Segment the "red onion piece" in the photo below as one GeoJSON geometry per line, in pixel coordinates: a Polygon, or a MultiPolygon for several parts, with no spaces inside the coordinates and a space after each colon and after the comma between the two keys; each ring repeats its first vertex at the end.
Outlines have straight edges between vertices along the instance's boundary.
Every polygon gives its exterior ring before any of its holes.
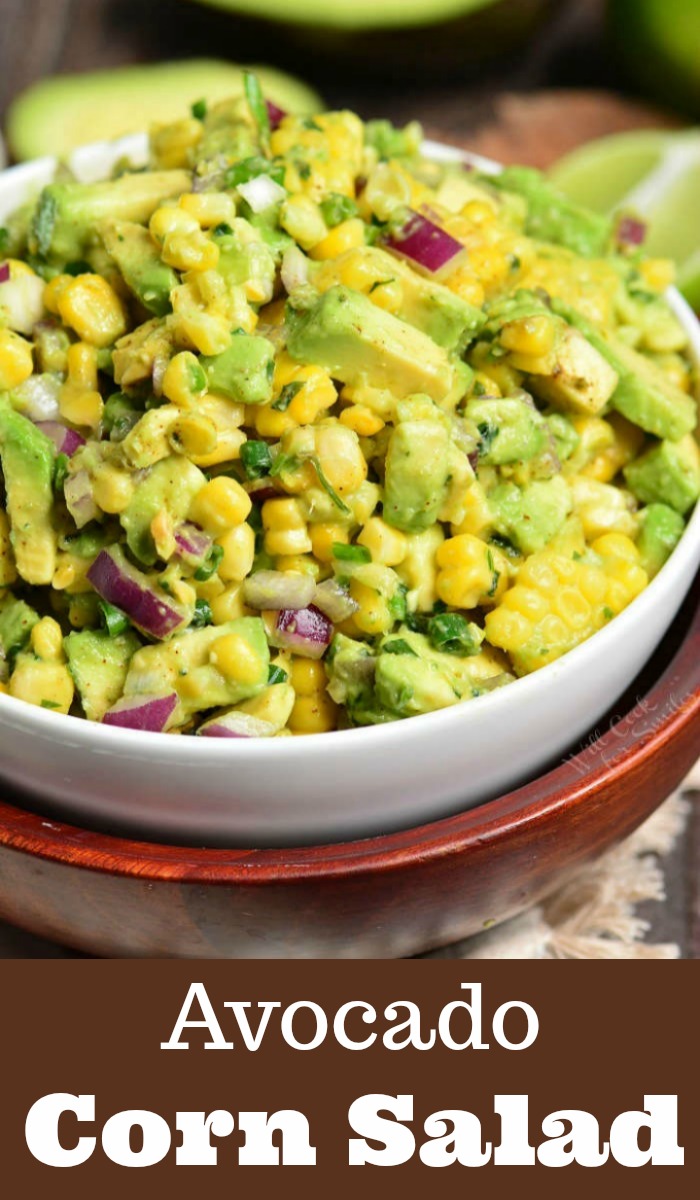
{"type": "Polygon", "coordinates": [[[646,223],[634,217],[628,215],[620,217],[616,230],[616,239],[619,244],[630,247],[637,247],[643,244],[647,235],[647,227],[646,223]]]}
{"type": "Polygon", "coordinates": [[[179,696],[174,692],[160,695],[147,695],[122,698],[105,713],[101,723],[115,727],[132,729],[149,732],[164,732],[177,706],[179,696]]]}
{"type": "Polygon", "coordinates": [[[10,265],[6,262],[0,265],[0,284],[10,281],[11,276],[10,265]]]}
{"type": "Polygon", "coordinates": [[[102,550],[90,567],[87,577],[97,593],[109,603],[122,610],[137,628],[157,640],[163,640],[188,624],[191,617],[172,600],[153,585],[146,575],[130,564],[118,546],[112,546],[102,550]]]}
{"type": "Polygon", "coordinates": [[[336,579],[327,579],[316,588],[313,600],[314,605],[334,623],[339,623],[351,617],[359,608],[358,603],[352,598],[347,590],[336,579]]]}
{"type": "Polygon", "coordinates": [[[202,724],[197,731],[198,736],[222,738],[241,738],[268,737],[274,735],[275,729],[273,724],[247,713],[233,711],[214,718],[202,724]]]}
{"type": "Polygon", "coordinates": [[[58,453],[62,453],[70,457],[85,443],[85,438],[75,431],[66,427],[59,422],[51,421],[36,421],[37,426],[54,444],[58,453]]]}
{"type": "Polygon", "coordinates": [[[276,647],[289,649],[302,656],[317,659],[322,657],[332,638],[333,626],[326,616],[314,604],[302,609],[283,609],[278,614],[275,630],[271,640],[276,647]]]}
{"type": "Polygon", "coordinates": [[[262,477],[244,485],[253,503],[262,503],[269,499],[276,498],[280,494],[275,485],[273,480],[269,477],[262,477]]]}
{"type": "Polygon", "coordinates": [[[269,100],[265,101],[267,108],[271,132],[277,129],[283,119],[287,116],[287,112],[279,107],[269,100]]]}
{"type": "Polygon", "coordinates": [[[174,534],[178,557],[192,566],[199,566],[205,561],[212,547],[212,538],[195,525],[189,522],[185,522],[177,527],[174,534]]]}
{"type": "Polygon", "coordinates": [[[386,237],[384,244],[393,252],[407,258],[414,264],[433,274],[437,273],[458,256],[466,252],[464,246],[439,225],[422,213],[410,210],[408,218],[403,227],[386,237]]]}
{"type": "Polygon", "coordinates": [[[287,573],[261,569],[246,579],[243,584],[243,594],[246,606],[259,610],[295,610],[306,609],[313,598],[316,590],[315,579],[311,576],[298,573],[287,573]]]}
{"type": "Polygon", "coordinates": [[[73,475],[66,478],[64,485],[64,494],[67,508],[79,530],[98,517],[100,513],[93,496],[91,480],[87,471],[82,470],[73,475]]]}

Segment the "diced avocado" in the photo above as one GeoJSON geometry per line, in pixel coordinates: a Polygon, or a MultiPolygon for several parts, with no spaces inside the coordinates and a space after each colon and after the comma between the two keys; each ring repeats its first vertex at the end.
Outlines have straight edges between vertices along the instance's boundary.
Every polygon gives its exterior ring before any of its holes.
{"type": "Polygon", "coordinates": [[[693,430],[697,419],[696,401],[671,382],[657,364],[628,346],[620,339],[600,331],[575,310],[554,299],[553,307],[584,335],[587,340],[607,361],[620,378],[611,400],[612,406],[632,423],[657,437],[677,441],[693,430]]]}
{"type": "Polygon", "coordinates": [[[225,278],[229,284],[240,285],[253,282],[261,298],[270,299],[273,294],[276,270],[275,255],[260,235],[255,234],[248,222],[236,221],[233,232],[216,235],[216,243],[220,251],[217,272],[225,278]],[[244,226],[245,238],[239,235],[239,226],[244,226]]]}
{"type": "Polygon", "coordinates": [[[379,704],[403,717],[434,711],[456,704],[460,698],[449,681],[440,671],[434,662],[416,656],[385,653],[378,656],[376,670],[376,697],[379,704]]]}
{"type": "Polygon", "coordinates": [[[154,318],[124,336],[117,342],[112,354],[114,378],[118,386],[127,389],[151,380],[155,364],[161,360],[167,363],[174,352],[174,345],[172,333],[164,318],[154,318]]]}
{"type": "Polygon", "coordinates": [[[171,455],[169,436],[173,426],[182,413],[175,405],[166,404],[156,408],[150,409],[140,417],[122,440],[120,445],[121,453],[128,464],[137,469],[145,469],[153,466],[158,462],[171,455]]]}
{"type": "Polygon", "coordinates": [[[466,417],[476,425],[480,438],[479,458],[481,462],[494,465],[503,465],[518,462],[526,462],[542,452],[549,443],[549,431],[545,419],[532,404],[520,397],[474,398],[468,401],[465,410],[466,417]]]}
{"type": "Polygon", "coordinates": [[[0,601],[0,646],[1,656],[5,661],[9,661],[28,644],[31,632],[40,619],[38,615],[25,601],[9,596],[0,601]]]}
{"type": "Polygon", "coordinates": [[[74,181],[50,184],[42,192],[34,215],[29,248],[41,258],[60,265],[84,259],[90,247],[98,241],[101,225],[106,219],[142,223],[148,221],[155,210],[163,201],[189,191],[191,187],[191,175],[188,171],[175,170],[126,174],[114,180],[85,184],[74,181]]]}
{"type": "Polygon", "coordinates": [[[355,640],[337,632],[334,637],[326,659],[326,665],[329,679],[328,690],[331,697],[337,704],[345,705],[351,715],[357,708],[368,709],[373,705],[373,692],[375,657],[371,649],[366,643],[355,640]]]}
{"type": "Polygon", "coordinates": [[[139,486],[128,506],[120,515],[120,521],[125,533],[128,547],[140,562],[146,565],[152,565],[158,560],[158,556],[151,528],[152,520],[164,510],[176,525],[185,519],[193,499],[206,483],[206,476],[185,457],[172,456],[157,463],[139,486]]]}
{"type": "Polygon", "coordinates": [[[495,515],[496,530],[525,554],[532,554],[543,548],[560,530],[572,509],[572,496],[566,481],[559,475],[551,479],[534,481],[521,489],[512,483],[499,484],[488,495],[489,504],[495,515]]]}
{"type": "Polygon", "coordinates": [[[447,287],[423,277],[399,259],[378,247],[367,246],[348,251],[340,258],[322,265],[314,276],[314,283],[322,291],[334,285],[343,272],[356,267],[378,277],[369,294],[371,299],[375,292],[381,294],[381,283],[400,282],[402,299],[399,318],[420,331],[449,352],[461,353],[486,322],[482,311],[459,297],[447,287]]]}
{"type": "Polygon", "coordinates": [[[5,481],[7,515],[10,521],[12,543],[18,572],[27,583],[38,585],[51,583],[56,565],[57,536],[52,523],[55,450],[53,443],[29,420],[12,409],[4,398],[0,403],[0,460],[5,481]]]}
{"type": "Polygon", "coordinates": [[[390,389],[398,399],[424,392],[438,403],[449,395],[454,379],[454,372],[445,350],[423,333],[374,305],[368,297],[343,286],[335,286],[319,297],[296,295],[287,305],[288,338],[287,351],[294,360],[320,365],[342,383],[390,389]]]}
{"type": "Polygon", "coordinates": [[[172,310],[171,293],[179,285],[179,276],[162,261],[157,248],[145,226],[125,221],[107,221],[102,224],[100,231],[106,249],[116,264],[127,285],[140,301],[146,310],[157,316],[164,316],[172,310]]]}
{"type": "Polygon", "coordinates": [[[449,466],[450,434],[448,420],[427,396],[399,402],[397,406],[397,420],[389,441],[385,465],[384,519],[393,526],[408,532],[420,532],[434,523],[446,497],[450,471],[449,466]]]}
{"type": "Polygon", "coordinates": [[[700,495],[700,451],[693,435],[689,434],[678,442],[665,440],[652,447],[626,467],[623,473],[629,487],[642,503],[651,504],[658,502],[669,505],[683,516],[694,504],[700,495]]]}
{"type": "Polygon", "coordinates": [[[114,637],[103,631],[85,630],[69,634],[64,640],[64,647],[68,660],[69,670],[79,693],[84,713],[88,720],[100,721],[106,712],[122,695],[130,661],[141,645],[137,636],[130,631],[114,637]]]}
{"type": "Polygon", "coordinates": [[[223,99],[215,105],[207,108],[201,140],[196,148],[196,162],[201,163],[226,160],[235,162],[252,157],[259,151],[259,140],[256,127],[245,99],[241,94],[232,98],[223,99]]]}
{"type": "Polygon", "coordinates": [[[608,218],[579,207],[567,198],[536,169],[518,166],[507,167],[496,176],[489,178],[488,183],[507,192],[512,192],[525,198],[527,205],[526,231],[529,236],[561,245],[584,257],[596,257],[604,255],[610,246],[612,235],[612,222],[608,218]]]}
{"type": "Polygon", "coordinates": [[[271,401],[273,393],[274,359],[274,347],[271,342],[260,336],[238,333],[232,337],[230,346],[223,353],[213,357],[204,357],[199,359],[211,390],[239,403],[250,404],[266,404],[271,401]]]}
{"type": "Polygon", "coordinates": [[[268,685],[269,651],[265,628],[261,619],[256,617],[244,617],[219,625],[191,631],[174,637],[168,642],[141,648],[132,658],[124,689],[125,697],[152,693],[154,678],[162,690],[178,691],[180,701],[172,722],[177,725],[195,712],[236,704],[260,693],[268,685]],[[230,634],[235,634],[244,639],[259,659],[260,669],[257,678],[244,684],[218,670],[215,661],[215,643],[230,634]]]}
{"type": "Polygon", "coordinates": [[[554,439],[557,455],[561,462],[566,462],[575,452],[581,441],[581,437],[570,420],[563,414],[554,412],[546,415],[547,424],[554,439]]]}
{"type": "Polygon", "coordinates": [[[537,396],[557,408],[584,414],[600,413],[609,402],[618,382],[617,375],[607,360],[583,334],[550,309],[539,294],[527,289],[520,289],[514,295],[498,301],[491,308],[486,331],[497,338],[497,352],[505,355],[505,363],[528,375],[528,385],[537,396]],[[514,347],[521,341],[513,335],[527,335],[529,322],[534,320],[546,323],[551,339],[550,346],[537,355],[514,347]]]}
{"type": "Polygon", "coordinates": [[[669,557],[683,534],[685,527],[683,516],[665,503],[651,503],[639,513],[640,530],[637,542],[642,566],[650,578],[656,575],[669,557]]]}

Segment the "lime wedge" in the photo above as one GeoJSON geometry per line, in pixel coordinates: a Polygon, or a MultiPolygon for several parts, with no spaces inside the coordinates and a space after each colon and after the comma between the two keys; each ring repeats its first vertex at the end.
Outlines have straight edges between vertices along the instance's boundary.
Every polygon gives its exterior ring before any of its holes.
{"type": "Polygon", "coordinates": [[[618,211],[632,211],[650,223],[645,247],[649,255],[672,258],[677,265],[679,286],[694,307],[700,306],[700,130],[678,133],[656,130],[647,130],[613,136],[589,143],[557,162],[550,171],[550,177],[570,198],[601,213],[613,214],[618,211]]]}

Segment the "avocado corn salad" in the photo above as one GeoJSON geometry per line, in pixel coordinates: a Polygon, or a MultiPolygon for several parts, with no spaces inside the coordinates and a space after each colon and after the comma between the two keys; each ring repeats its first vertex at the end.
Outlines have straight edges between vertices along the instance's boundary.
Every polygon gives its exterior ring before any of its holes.
{"type": "Polygon", "coordinates": [[[286,736],[396,720],[477,697],[550,663],[604,626],[642,591],[673,550],[700,491],[693,372],[685,333],[664,298],[670,268],[642,256],[640,223],[628,218],[615,224],[571,205],[534,170],[512,167],[493,177],[421,156],[421,132],[340,112],[297,118],[266,104],[254,75],[242,99],[212,106],[202,101],[180,122],[151,131],[151,164],[143,170],[121,161],[108,181],[80,184],[65,171],[6,224],[0,290],[0,456],[4,483],[0,525],[0,667],[3,692],[36,705],[121,727],[225,737],[286,736]]]}

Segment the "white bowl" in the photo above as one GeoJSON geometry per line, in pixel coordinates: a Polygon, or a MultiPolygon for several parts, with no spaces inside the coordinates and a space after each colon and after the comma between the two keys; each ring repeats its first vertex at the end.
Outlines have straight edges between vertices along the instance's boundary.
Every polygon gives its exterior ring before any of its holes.
{"type": "MultiPolygon", "coordinates": [[[[488,800],[536,775],[588,732],[634,679],[671,624],[700,565],[700,505],[677,548],[650,586],[617,618],[581,646],[536,673],[477,700],[400,722],[309,737],[229,742],[124,731],[57,714],[0,695],[0,776],[40,798],[45,809],[107,830],[130,830],[142,836],[204,844],[283,845],[325,842],[372,835],[421,824],[488,800]]],[[[51,179],[56,163],[46,158],[0,174],[0,221],[51,179]]],[[[124,154],[143,160],[146,139],[138,137],[81,149],[71,162],[80,179],[100,178],[124,154]]],[[[681,296],[672,291],[669,301],[688,333],[696,359],[700,362],[700,325],[681,296]]],[[[465,157],[458,151],[428,143],[430,153],[447,158],[465,157]]],[[[479,167],[496,170],[496,165],[479,159],[479,167]]]]}

